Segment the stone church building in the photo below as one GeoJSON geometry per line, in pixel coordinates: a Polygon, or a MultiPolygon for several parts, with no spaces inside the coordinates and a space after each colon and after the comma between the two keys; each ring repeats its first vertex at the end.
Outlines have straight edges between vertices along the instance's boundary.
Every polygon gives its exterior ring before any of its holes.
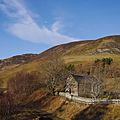
{"type": "Polygon", "coordinates": [[[65,91],[70,93],[70,94],[74,96],[89,97],[96,97],[100,95],[101,91],[101,82],[96,79],[96,78],[92,76],[78,75],[71,75],[67,78],[66,87],[65,91]]]}

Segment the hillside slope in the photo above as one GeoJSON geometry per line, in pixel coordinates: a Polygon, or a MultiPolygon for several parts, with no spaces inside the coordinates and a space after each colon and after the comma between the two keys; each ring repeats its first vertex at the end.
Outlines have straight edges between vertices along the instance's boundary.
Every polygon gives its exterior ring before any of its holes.
{"type": "Polygon", "coordinates": [[[43,58],[43,56],[51,54],[55,52],[62,55],[87,55],[85,54],[89,55],[93,55],[102,53],[115,54],[120,54],[120,37],[119,35],[117,36],[110,36],[102,38],[95,40],[89,40],[74,42],[69,43],[56,46],[52,48],[51,48],[44,52],[39,55],[42,56],[43,58]]]}
{"type": "MultiPolygon", "coordinates": [[[[0,81],[4,81],[2,87],[7,87],[7,81],[14,76],[17,72],[22,71],[32,72],[36,71],[38,72],[42,72],[43,68],[41,66],[42,64],[46,64],[47,61],[55,57],[60,57],[64,60],[66,64],[70,64],[71,63],[76,65],[79,64],[84,64],[82,65],[87,66],[93,63],[95,59],[100,58],[100,59],[104,57],[111,57],[113,60],[113,64],[115,64],[119,69],[120,67],[120,36],[110,36],[95,40],[90,40],[74,42],[66,44],[59,45],[49,49],[46,51],[40,54],[36,55],[23,55],[17,56],[7,59],[1,61],[0,66],[1,64],[0,73],[0,81]]],[[[45,91],[41,91],[40,89],[36,90],[28,96],[27,97],[23,102],[22,107],[18,107],[16,111],[10,116],[12,120],[21,119],[32,119],[37,117],[38,115],[42,117],[46,116],[52,118],[56,120],[72,120],[70,119],[77,120],[110,120],[108,119],[115,120],[119,120],[120,116],[120,105],[115,104],[115,105],[111,104],[107,105],[91,105],[79,104],[72,101],[69,101],[65,98],[58,96],[52,96],[45,91]]],[[[104,81],[108,87],[107,90],[111,90],[115,87],[115,83],[114,78],[106,79],[104,81]]],[[[18,98],[17,101],[19,101],[18,98]]],[[[83,68],[86,69],[85,67],[83,68]]]]}
{"type": "Polygon", "coordinates": [[[38,55],[27,55],[16,57],[13,57],[6,60],[2,60],[6,63],[10,63],[8,64],[6,69],[6,65],[3,64],[4,62],[2,62],[2,69],[0,71],[0,80],[5,81],[4,84],[5,82],[4,86],[6,86],[6,81],[17,72],[21,70],[30,71],[28,72],[35,71],[42,71],[41,67],[40,66],[54,56],[56,56],[56,55],[64,59],[65,63],[70,64],[68,63],[77,64],[90,64],[94,62],[94,60],[98,58],[109,57],[113,58],[115,64],[120,68],[120,35],[116,35],[118,36],[110,36],[102,38],[95,40],[89,40],[74,42],[69,43],[56,46],[45,51],[46,52],[41,53],[38,55]],[[6,62],[7,61],[11,61],[10,62],[6,62]],[[17,57],[17,61],[16,60],[17,57]]]}
{"type": "MultiPolygon", "coordinates": [[[[54,120],[119,120],[120,116],[120,105],[115,104],[107,105],[98,104],[94,105],[88,105],[84,104],[76,103],[72,101],[68,101],[66,98],[58,96],[52,96],[47,94],[46,92],[38,90],[39,91],[36,91],[31,95],[28,97],[24,103],[24,107],[21,107],[17,109],[20,112],[14,112],[14,114],[9,117],[13,120],[19,120],[23,119],[28,120],[32,120],[40,116],[46,118],[45,120],[47,119],[54,120]]],[[[40,119],[42,120],[42,118],[40,119]]]]}
{"type": "Polygon", "coordinates": [[[1,60],[0,61],[0,70],[6,69],[11,67],[10,66],[14,67],[12,66],[17,66],[23,64],[28,63],[32,61],[37,58],[38,55],[36,54],[25,54],[21,55],[17,55],[10,58],[5,59],[1,60]]]}

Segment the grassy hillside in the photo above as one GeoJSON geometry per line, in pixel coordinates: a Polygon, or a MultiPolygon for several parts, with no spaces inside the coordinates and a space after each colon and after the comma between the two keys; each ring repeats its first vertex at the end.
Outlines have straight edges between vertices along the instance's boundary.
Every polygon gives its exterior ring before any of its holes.
{"type": "MultiPolygon", "coordinates": [[[[32,72],[36,71],[39,72],[40,77],[44,76],[42,65],[42,64],[46,64],[47,61],[52,58],[56,57],[56,55],[63,59],[66,64],[73,64],[77,65],[82,64],[84,70],[88,68],[89,66],[93,64],[96,59],[107,58],[112,57],[113,61],[112,65],[118,68],[120,68],[120,36],[110,36],[108,37],[107,37],[95,40],[80,41],[56,46],[38,55],[31,55],[33,56],[26,55],[14,57],[4,60],[2,60],[0,64],[3,66],[0,69],[0,80],[4,82],[3,83],[2,87],[7,87],[7,81],[14,76],[17,72],[22,71],[32,72]]],[[[119,120],[120,116],[120,105],[115,104],[105,105],[91,105],[79,104],[72,101],[68,101],[66,98],[58,96],[52,96],[46,92],[42,90],[38,89],[32,93],[23,101],[22,106],[17,106],[17,108],[15,112],[10,116],[12,120],[28,119],[32,119],[37,117],[38,115],[42,117],[43,116],[52,118],[56,120],[88,120],[119,120]]],[[[115,83],[115,79],[113,77],[111,78],[107,77],[103,82],[107,87],[105,88],[109,91],[114,91],[115,86],[116,88],[117,83],[115,83]]],[[[18,98],[17,101],[19,101],[18,98]]]]}
{"type": "MultiPolygon", "coordinates": [[[[21,70],[30,71],[28,72],[35,71],[42,71],[41,64],[45,63],[47,61],[53,56],[57,54],[57,56],[61,57],[65,62],[67,64],[71,63],[74,64],[81,64],[85,65],[93,63],[95,59],[100,58],[106,57],[110,57],[113,58],[114,64],[116,64],[119,69],[120,67],[120,36],[108,36],[110,37],[105,37],[100,39],[94,40],[90,40],[74,42],[66,44],[59,45],[49,49],[46,51],[38,55],[30,56],[30,58],[31,58],[29,62],[21,63],[19,60],[20,64],[12,62],[11,63],[10,65],[5,66],[4,65],[0,71],[0,80],[4,81],[4,82],[3,86],[6,87],[6,84],[9,79],[10,78],[15,75],[15,73],[21,70]],[[35,59],[32,59],[33,58],[35,59]]],[[[14,60],[19,59],[20,55],[18,58],[17,57],[13,57],[8,60],[16,61],[14,60]]],[[[29,59],[29,57],[25,57],[24,55],[24,57],[29,59]]]]}
{"type": "Polygon", "coordinates": [[[54,120],[119,120],[120,116],[120,105],[113,105],[115,104],[107,105],[88,105],[76,103],[72,101],[68,101],[66,98],[57,96],[54,96],[48,95],[46,92],[39,90],[37,91],[36,91],[31,95],[27,98],[23,105],[25,107],[21,107],[17,110],[20,112],[13,112],[15,113],[11,116],[12,120],[20,120],[24,118],[24,119],[29,120],[27,119],[32,119],[37,116],[44,116],[50,118],[51,118],[54,120]]]}

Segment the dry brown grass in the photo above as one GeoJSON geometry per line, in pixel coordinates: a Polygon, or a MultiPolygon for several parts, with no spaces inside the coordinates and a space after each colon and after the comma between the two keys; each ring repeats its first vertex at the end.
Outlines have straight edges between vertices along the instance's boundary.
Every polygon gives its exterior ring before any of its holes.
{"type": "Polygon", "coordinates": [[[60,110],[57,111],[56,114],[59,118],[67,120],[71,120],[74,116],[83,110],[87,107],[87,105],[75,103],[76,102],[67,102],[67,103],[63,105],[60,109],[60,110]]]}
{"type": "Polygon", "coordinates": [[[48,102],[49,103],[45,105],[43,109],[43,110],[51,113],[55,113],[58,109],[60,109],[63,104],[64,104],[66,99],[61,97],[52,97],[53,99],[48,102]]]}
{"type": "Polygon", "coordinates": [[[112,104],[108,106],[108,110],[107,110],[105,115],[104,116],[102,120],[120,120],[120,105],[114,104],[112,104]]]}
{"type": "Polygon", "coordinates": [[[97,59],[105,58],[109,58],[110,57],[114,59],[112,60],[116,63],[120,63],[120,59],[119,55],[105,54],[100,54],[96,55],[79,55],[65,56],[63,58],[65,61],[65,63],[77,63],[75,62],[84,63],[85,64],[89,62],[89,63],[93,62],[97,59]]]}
{"type": "MultiPolygon", "coordinates": [[[[35,92],[28,98],[29,101],[31,98],[31,101],[35,102],[33,103],[37,102],[37,107],[41,109],[40,110],[46,111],[47,113],[51,113],[52,115],[58,117],[56,118],[60,118],[64,120],[71,120],[76,118],[76,116],[80,118],[80,120],[83,120],[84,117],[84,120],[92,120],[96,118],[100,118],[100,120],[119,120],[120,116],[120,106],[119,104],[101,105],[88,105],[72,102],[74,101],[68,101],[66,98],[58,96],[52,96],[45,94],[47,93],[43,91],[41,92],[40,90],[35,92]],[[40,100],[40,105],[39,103],[40,100]]],[[[31,103],[32,105],[32,102],[31,103]]]]}
{"type": "Polygon", "coordinates": [[[26,101],[26,104],[30,103],[30,104],[34,103],[34,105],[36,101],[37,105],[37,108],[40,110],[44,111],[48,113],[52,113],[53,115],[54,116],[55,116],[64,120],[70,120],[77,114],[81,111],[85,109],[87,106],[88,108],[88,105],[75,103],[75,102],[68,101],[66,98],[58,96],[51,96],[46,94],[46,92],[38,90],[39,91],[35,91],[26,101]]]}

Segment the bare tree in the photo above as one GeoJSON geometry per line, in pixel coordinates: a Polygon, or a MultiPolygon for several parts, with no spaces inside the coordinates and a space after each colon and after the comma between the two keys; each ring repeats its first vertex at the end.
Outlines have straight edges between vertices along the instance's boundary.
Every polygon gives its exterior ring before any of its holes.
{"type": "Polygon", "coordinates": [[[68,73],[65,67],[64,61],[59,57],[57,56],[59,55],[54,55],[56,56],[52,56],[50,60],[49,58],[49,61],[43,64],[42,66],[44,73],[46,80],[47,78],[47,83],[46,83],[47,85],[48,90],[49,88],[49,92],[51,92],[53,94],[57,91],[64,89],[66,82],[66,80],[68,73]]]}
{"type": "Polygon", "coordinates": [[[104,86],[105,88],[103,80],[105,79],[106,73],[105,75],[106,71],[105,68],[104,70],[102,64],[99,62],[97,62],[91,66],[90,73],[93,77],[94,75],[95,80],[96,78],[95,82],[92,82],[92,90],[91,94],[95,99],[101,95],[103,94],[104,86]]]}
{"type": "Polygon", "coordinates": [[[92,85],[92,89],[91,94],[95,99],[99,97],[102,93],[102,83],[99,81],[95,81],[97,82],[93,82],[92,85]]]}
{"type": "Polygon", "coordinates": [[[13,97],[14,95],[14,100],[16,101],[21,100],[25,98],[27,98],[25,97],[31,94],[36,90],[39,88],[38,78],[35,74],[23,71],[18,72],[13,78],[11,78],[8,82],[8,89],[9,95],[10,93],[13,97]]]}
{"type": "Polygon", "coordinates": [[[120,70],[119,69],[115,69],[114,72],[115,85],[115,93],[120,94],[120,76],[119,78],[120,70]]]}
{"type": "Polygon", "coordinates": [[[14,110],[14,105],[13,100],[11,95],[7,94],[3,95],[0,99],[0,116],[5,118],[6,117],[11,114],[14,110]]]}

